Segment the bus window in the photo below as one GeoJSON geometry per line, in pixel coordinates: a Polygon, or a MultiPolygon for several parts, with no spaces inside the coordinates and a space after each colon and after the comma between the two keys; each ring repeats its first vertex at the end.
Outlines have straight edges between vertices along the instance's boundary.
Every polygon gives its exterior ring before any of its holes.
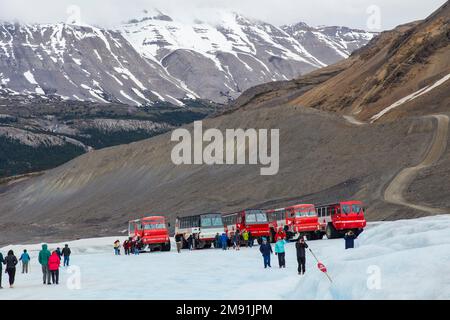
{"type": "Polygon", "coordinates": [[[160,222],[157,222],[153,223],[148,223],[144,224],[144,229],[146,230],[150,230],[165,229],[166,227],[164,223],[160,222]]]}
{"type": "Polygon", "coordinates": [[[349,205],[342,205],[342,209],[343,213],[348,214],[351,212],[351,209],[349,205]]]}
{"type": "Polygon", "coordinates": [[[267,222],[267,217],[265,213],[261,212],[257,213],[256,214],[256,218],[258,222],[267,222]]]}
{"type": "Polygon", "coordinates": [[[361,206],[357,204],[353,204],[352,207],[352,212],[356,213],[360,213],[362,208],[361,207],[361,206]]]}
{"type": "Polygon", "coordinates": [[[256,218],[255,214],[251,213],[252,214],[246,214],[246,223],[254,223],[256,222],[256,218]]]}

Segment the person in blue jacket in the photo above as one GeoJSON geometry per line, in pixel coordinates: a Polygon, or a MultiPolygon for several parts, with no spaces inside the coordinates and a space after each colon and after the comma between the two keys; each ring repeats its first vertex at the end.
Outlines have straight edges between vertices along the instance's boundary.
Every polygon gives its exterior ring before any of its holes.
{"type": "Polygon", "coordinates": [[[22,261],[22,273],[28,273],[28,267],[30,259],[30,258],[29,254],[28,254],[26,249],[25,248],[20,258],[19,257],[19,261],[22,261]]]}
{"type": "Polygon", "coordinates": [[[344,237],[345,241],[345,249],[354,248],[354,241],[356,238],[356,237],[355,233],[351,230],[350,231],[346,233],[344,237]]]}
{"type": "Polygon", "coordinates": [[[285,239],[283,238],[279,238],[276,243],[275,246],[275,255],[279,256],[278,257],[279,266],[280,268],[284,268],[286,267],[285,258],[285,243],[287,243],[285,239]]]}
{"type": "Polygon", "coordinates": [[[226,234],[224,233],[223,232],[220,238],[221,246],[223,250],[227,250],[228,242],[228,238],[226,234]]]}
{"type": "Polygon", "coordinates": [[[271,267],[270,262],[270,256],[273,252],[271,245],[268,243],[266,238],[264,238],[262,239],[262,243],[260,246],[260,251],[263,257],[264,263],[264,268],[271,267]]]}

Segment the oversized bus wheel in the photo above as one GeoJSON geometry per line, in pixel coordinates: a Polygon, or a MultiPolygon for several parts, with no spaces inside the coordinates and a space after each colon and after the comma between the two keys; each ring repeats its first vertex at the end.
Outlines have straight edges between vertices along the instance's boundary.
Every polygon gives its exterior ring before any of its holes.
{"type": "Polygon", "coordinates": [[[209,243],[205,243],[204,248],[209,248],[207,249],[211,248],[212,244],[213,243],[207,242],[209,243]]]}
{"type": "Polygon", "coordinates": [[[171,250],[171,246],[170,241],[169,243],[163,244],[161,248],[161,251],[169,251],[171,250]]]}
{"type": "Polygon", "coordinates": [[[333,239],[338,238],[339,235],[337,231],[333,225],[332,223],[328,223],[327,227],[326,228],[326,235],[328,239],[333,239]]]}
{"type": "Polygon", "coordinates": [[[324,235],[324,233],[320,231],[317,231],[315,234],[316,239],[318,240],[322,240],[324,235]]]}
{"type": "Polygon", "coordinates": [[[309,232],[306,234],[306,238],[308,241],[312,240],[316,240],[316,234],[313,232],[309,232]]]}

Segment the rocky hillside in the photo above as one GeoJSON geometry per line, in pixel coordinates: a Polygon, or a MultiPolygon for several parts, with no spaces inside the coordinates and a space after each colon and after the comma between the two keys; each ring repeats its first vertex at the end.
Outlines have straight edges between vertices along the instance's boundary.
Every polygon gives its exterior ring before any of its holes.
{"type": "Polygon", "coordinates": [[[112,30],[107,30],[95,27],[63,24],[40,24],[32,25],[0,23],[0,94],[27,94],[56,95],[66,100],[80,100],[101,103],[120,103],[134,105],[150,105],[159,100],[183,106],[183,99],[201,98],[223,103],[235,98],[243,91],[257,84],[278,80],[287,80],[347,57],[353,50],[362,47],[374,36],[364,31],[345,28],[314,28],[305,26],[305,34],[298,26],[286,27],[277,27],[264,22],[251,20],[237,14],[224,12],[219,25],[199,21],[188,23],[177,21],[157,11],[150,12],[146,11],[142,16],[112,30]]]}
{"type": "Polygon", "coordinates": [[[180,107],[167,103],[160,102],[150,107],[132,107],[123,104],[111,103],[107,105],[91,102],[67,101],[55,97],[51,99],[37,95],[33,97],[17,95],[0,98],[0,178],[53,168],[82,154],[97,149],[131,142],[148,138],[167,131],[173,128],[205,117],[216,111],[216,105],[206,101],[196,100],[183,100],[184,106],[180,107]]]}
{"type": "Polygon", "coordinates": [[[401,116],[421,115],[448,111],[450,103],[450,28],[450,6],[448,2],[437,11],[425,20],[400,26],[393,30],[384,32],[374,39],[365,47],[353,53],[349,60],[342,63],[343,71],[322,85],[315,88],[306,94],[292,101],[291,103],[320,109],[333,111],[349,115],[364,121],[379,121],[392,120],[401,116]]]}

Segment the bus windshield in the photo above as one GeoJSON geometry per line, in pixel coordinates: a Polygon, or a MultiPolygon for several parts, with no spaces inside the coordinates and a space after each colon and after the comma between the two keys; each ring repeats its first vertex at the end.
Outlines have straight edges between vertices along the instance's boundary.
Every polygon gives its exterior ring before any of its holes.
{"type": "Polygon", "coordinates": [[[296,211],[295,212],[295,216],[298,217],[307,217],[316,216],[316,212],[314,208],[307,208],[303,209],[300,210],[296,211]]]}
{"type": "Polygon", "coordinates": [[[353,204],[352,207],[352,212],[356,213],[360,213],[362,211],[362,207],[358,204],[353,204]]]}
{"type": "Polygon", "coordinates": [[[211,215],[202,215],[201,218],[201,226],[202,228],[215,227],[222,227],[223,225],[222,219],[220,214],[215,214],[211,215]]]}
{"type": "Polygon", "coordinates": [[[151,230],[164,229],[166,228],[165,223],[159,222],[154,222],[152,223],[145,223],[144,226],[144,230],[151,230]]]}
{"type": "Polygon", "coordinates": [[[249,210],[245,212],[245,220],[247,224],[256,223],[262,223],[267,222],[267,217],[266,213],[262,210],[249,210]]]}

